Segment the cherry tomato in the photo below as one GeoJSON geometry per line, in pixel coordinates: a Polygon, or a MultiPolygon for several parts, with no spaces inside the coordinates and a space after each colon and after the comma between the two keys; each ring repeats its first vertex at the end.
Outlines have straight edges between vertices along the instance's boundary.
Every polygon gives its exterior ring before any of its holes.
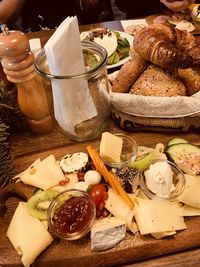
{"type": "Polygon", "coordinates": [[[98,207],[100,203],[107,199],[108,197],[107,190],[106,192],[106,187],[102,184],[97,184],[93,186],[92,187],[89,193],[91,197],[95,203],[96,207],[98,207]]]}

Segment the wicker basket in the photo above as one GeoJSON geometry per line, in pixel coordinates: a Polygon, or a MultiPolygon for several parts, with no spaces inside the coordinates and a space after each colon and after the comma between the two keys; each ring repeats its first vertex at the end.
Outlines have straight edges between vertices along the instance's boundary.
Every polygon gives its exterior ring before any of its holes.
{"type": "Polygon", "coordinates": [[[182,131],[184,132],[194,130],[200,130],[200,113],[194,116],[190,116],[178,118],[156,118],[142,117],[126,114],[112,107],[111,110],[111,117],[117,126],[128,131],[137,131],[141,130],[154,131],[173,131],[178,132],[182,131]]]}

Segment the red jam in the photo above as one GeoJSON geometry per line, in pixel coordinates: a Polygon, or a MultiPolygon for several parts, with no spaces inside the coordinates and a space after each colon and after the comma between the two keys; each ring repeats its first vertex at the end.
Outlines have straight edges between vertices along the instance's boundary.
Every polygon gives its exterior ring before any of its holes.
{"type": "Polygon", "coordinates": [[[93,212],[93,207],[92,205],[86,198],[82,197],[71,197],[71,198],[63,203],[55,210],[54,217],[54,226],[56,230],[59,234],[64,236],[68,234],[80,233],[86,229],[88,225],[91,220],[93,212]]]}

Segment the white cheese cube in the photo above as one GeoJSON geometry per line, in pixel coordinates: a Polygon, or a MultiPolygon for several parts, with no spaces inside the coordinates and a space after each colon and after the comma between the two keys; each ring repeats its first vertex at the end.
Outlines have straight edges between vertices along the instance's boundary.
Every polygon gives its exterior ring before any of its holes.
{"type": "Polygon", "coordinates": [[[108,161],[115,162],[120,162],[121,153],[122,151],[123,139],[108,132],[103,132],[102,135],[100,145],[100,156],[106,160],[108,161]]]}

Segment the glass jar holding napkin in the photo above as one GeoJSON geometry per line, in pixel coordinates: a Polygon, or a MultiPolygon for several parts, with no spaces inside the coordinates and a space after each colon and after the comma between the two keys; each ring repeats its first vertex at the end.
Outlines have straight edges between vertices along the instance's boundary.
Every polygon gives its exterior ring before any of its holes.
{"type": "Polygon", "coordinates": [[[77,18],[75,17],[68,17],[61,24],[46,44],[44,48],[36,58],[35,65],[36,70],[43,78],[44,83],[51,84],[52,96],[52,113],[54,117],[56,125],[60,131],[67,135],[71,139],[77,141],[82,141],[95,138],[104,130],[109,113],[110,105],[110,98],[106,64],[107,58],[106,50],[92,42],[81,42],[77,18]]]}

